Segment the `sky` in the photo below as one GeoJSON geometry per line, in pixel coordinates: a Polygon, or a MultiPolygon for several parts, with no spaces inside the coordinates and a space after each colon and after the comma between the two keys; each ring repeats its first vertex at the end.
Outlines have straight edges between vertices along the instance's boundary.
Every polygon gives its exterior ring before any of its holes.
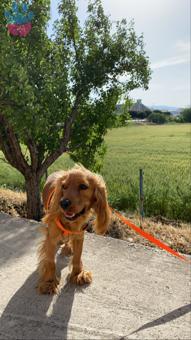
{"type": "MultiPolygon", "coordinates": [[[[112,21],[120,20],[125,17],[129,21],[134,18],[135,24],[135,28],[137,35],[144,34],[145,49],[150,61],[152,72],[152,79],[149,85],[149,90],[136,89],[130,93],[130,97],[135,100],[141,99],[144,104],[149,106],[156,105],[163,105],[179,107],[191,106],[190,87],[190,78],[191,74],[190,63],[190,43],[191,35],[190,12],[191,0],[102,0],[105,12],[110,17],[112,21]]],[[[83,23],[86,17],[86,11],[88,0],[78,0],[79,19],[83,23]]],[[[51,19],[49,27],[50,34],[53,21],[58,17],[57,10],[57,6],[60,0],[51,0],[51,19]]]]}

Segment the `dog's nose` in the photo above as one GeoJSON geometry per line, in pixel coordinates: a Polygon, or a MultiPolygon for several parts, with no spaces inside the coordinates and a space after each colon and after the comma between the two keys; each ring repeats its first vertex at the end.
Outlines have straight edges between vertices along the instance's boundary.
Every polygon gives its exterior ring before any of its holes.
{"type": "Polygon", "coordinates": [[[71,201],[68,199],[62,199],[60,202],[61,207],[65,210],[71,205],[71,201]]]}

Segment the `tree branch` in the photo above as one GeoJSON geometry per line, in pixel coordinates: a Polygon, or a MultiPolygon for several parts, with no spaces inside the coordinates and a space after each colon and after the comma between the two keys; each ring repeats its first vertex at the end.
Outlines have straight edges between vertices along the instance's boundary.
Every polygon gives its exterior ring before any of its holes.
{"type": "Polygon", "coordinates": [[[28,171],[29,174],[30,170],[30,167],[26,161],[22,153],[22,151],[18,140],[10,124],[3,114],[1,112],[0,115],[0,143],[1,147],[6,159],[7,159],[10,164],[18,170],[25,176],[28,171]]]}
{"type": "Polygon", "coordinates": [[[82,93],[83,92],[79,91],[76,97],[76,99],[72,110],[70,115],[66,121],[64,127],[63,135],[63,139],[61,139],[59,148],[54,151],[53,153],[49,154],[42,164],[39,170],[40,177],[41,176],[42,176],[51,164],[60,156],[65,152],[69,152],[68,143],[70,141],[72,130],[72,126],[78,114],[78,108],[82,97],[82,93]]]}
{"type": "Polygon", "coordinates": [[[72,124],[73,124],[75,120],[78,115],[78,109],[80,102],[82,98],[82,91],[79,91],[76,96],[76,99],[70,115],[66,121],[64,126],[64,130],[63,137],[64,135],[63,141],[65,145],[67,144],[70,139],[72,130],[71,132],[72,124]]]}
{"type": "Polygon", "coordinates": [[[82,68],[80,64],[80,60],[78,51],[76,43],[75,35],[75,31],[74,24],[73,20],[69,20],[70,22],[71,31],[71,35],[73,42],[73,44],[75,52],[76,59],[78,67],[78,70],[81,74],[81,70],[82,68]]]}
{"type": "Polygon", "coordinates": [[[38,152],[37,147],[35,143],[32,139],[33,138],[28,138],[27,145],[28,148],[30,153],[31,163],[31,167],[34,172],[36,172],[38,167],[38,152]]]}
{"type": "Polygon", "coordinates": [[[47,156],[47,157],[42,164],[39,170],[38,169],[38,173],[40,177],[43,176],[46,171],[49,167],[57,158],[63,154],[63,153],[68,151],[68,148],[61,143],[60,147],[52,153],[47,156]]]}

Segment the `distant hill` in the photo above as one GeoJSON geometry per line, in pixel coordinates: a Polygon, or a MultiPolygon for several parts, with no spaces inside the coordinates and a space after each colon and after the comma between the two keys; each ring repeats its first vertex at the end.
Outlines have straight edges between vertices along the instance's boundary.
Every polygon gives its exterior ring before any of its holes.
{"type": "Polygon", "coordinates": [[[152,110],[155,110],[168,111],[175,115],[179,114],[181,112],[182,108],[172,106],[162,105],[152,105],[154,106],[150,106],[148,107],[152,110]]]}

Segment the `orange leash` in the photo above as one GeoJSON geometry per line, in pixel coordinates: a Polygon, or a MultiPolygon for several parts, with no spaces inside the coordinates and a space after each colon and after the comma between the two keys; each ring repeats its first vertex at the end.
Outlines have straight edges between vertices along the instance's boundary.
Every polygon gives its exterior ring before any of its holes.
{"type": "MultiPolygon", "coordinates": [[[[168,252],[181,260],[191,263],[191,262],[188,258],[181,254],[180,254],[171,248],[170,247],[154,237],[150,234],[144,231],[140,228],[127,219],[117,211],[110,207],[111,211],[113,211],[118,217],[122,222],[131,228],[139,234],[150,242],[154,244],[158,247],[168,252]]],[[[80,234],[85,231],[84,230],[80,231],[71,231],[67,229],[65,229],[62,223],[59,218],[55,218],[55,222],[58,228],[62,231],[65,236],[73,234],[80,234]]],[[[50,194],[47,201],[46,209],[48,210],[52,197],[54,193],[55,189],[53,189],[50,194]]]]}
{"type": "Polygon", "coordinates": [[[158,247],[166,251],[184,261],[191,262],[188,258],[181,254],[180,254],[159,240],[155,238],[150,234],[144,231],[140,228],[127,219],[122,215],[118,212],[111,208],[112,211],[117,215],[120,220],[135,231],[149,241],[154,244],[158,247]]]}

